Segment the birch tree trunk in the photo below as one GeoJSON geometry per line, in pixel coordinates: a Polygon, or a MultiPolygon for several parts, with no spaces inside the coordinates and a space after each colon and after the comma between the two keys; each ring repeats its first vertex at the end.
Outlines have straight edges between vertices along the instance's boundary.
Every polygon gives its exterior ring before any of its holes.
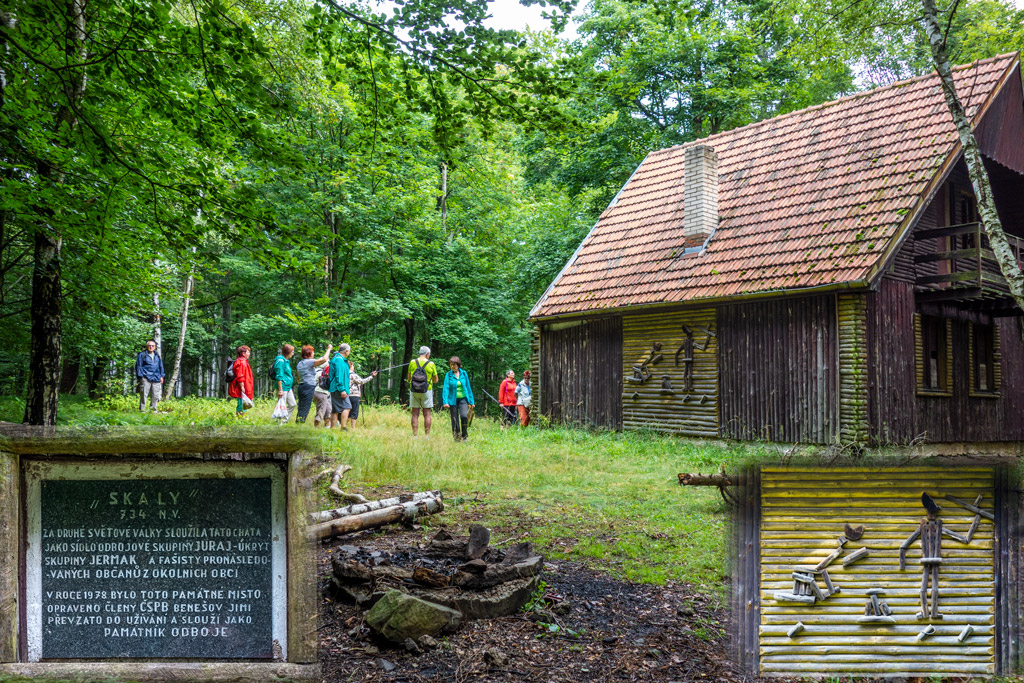
{"type": "Polygon", "coordinates": [[[153,327],[153,339],[156,344],[156,352],[162,359],[162,318],[160,310],[159,292],[154,292],[152,296],[154,310],[153,327]]]}
{"type": "MultiPolygon", "coordinates": [[[[61,370],[62,319],[61,264],[62,235],[57,212],[51,209],[43,214],[35,227],[33,265],[28,386],[23,420],[26,424],[51,426],[56,424],[61,370]]],[[[85,67],[69,68],[63,79],[63,100],[57,110],[54,125],[56,143],[70,147],[73,143],[73,133],[78,123],[77,110],[82,100],[86,83],[85,67]]],[[[69,0],[66,5],[66,23],[63,34],[64,47],[68,64],[80,64],[86,60],[85,0],[69,0]]],[[[46,160],[40,160],[37,170],[40,176],[58,187],[64,182],[64,173],[46,160]]]]}
{"type": "Polygon", "coordinates": [[[988,174],[984,166],[979,147],[968,118],[956,91],[946,46],[945,37],[938,20],[938,14],[934,0],[922,0],[924,12],[923,19],[933,58],[941,83],[947,106],[957,129],[974,192],[983,229],[989,238],[991,247],[1002,274],[1008,283],[1011,295],[1020,308],[1024,310],[1024,276],[1007,239],[998,216],[988,174]]]}
{"type": "Polygon", "coordinates": [[[179,379],[189,311],[194,285],[194,278],[195,266],[193,264],[185,283],[183,304],[179,337],[174,359],[171,377],[165,388],[163,398],[166,400],[174,398],[176,385],[179,379]]]}

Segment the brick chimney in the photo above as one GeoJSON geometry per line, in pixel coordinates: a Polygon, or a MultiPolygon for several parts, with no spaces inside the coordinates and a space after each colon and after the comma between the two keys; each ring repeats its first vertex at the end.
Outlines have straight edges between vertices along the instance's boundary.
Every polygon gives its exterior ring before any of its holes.
{"type": "Polygon", "coordinates": [[[698,145],[686,148],[684,160],[684,232],[688,246],[701,246],[711,235],[718,225],[718,180],[717,155],[712,147],[707,145],[698,145]]]}

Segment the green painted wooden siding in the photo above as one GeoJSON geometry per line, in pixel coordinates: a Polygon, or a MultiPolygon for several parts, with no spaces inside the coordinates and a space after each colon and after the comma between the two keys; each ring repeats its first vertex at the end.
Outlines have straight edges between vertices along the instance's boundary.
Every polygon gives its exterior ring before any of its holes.
{"type": "Polygon", "coordinates": [[[995,634],[994,524],[983,518],[969,546],[943,537],[939,610],[946,618],[932,622],[918,619],[921,581],[920,542],[914,542],[907,554],[907,569],[899,570],[898,547],[915,530],[926,513],[919,499],[925,490],[940,504],[943,527],[965,535],[975,516],[944,498],[945,493],[971,502],[982,493],[981,509],[993,511],[994,469],[983,467],[936,468],[932,467],[814,469],[794,468],[762,468],[761,476],[760,671],[769,675],[853,675],[952,676],[993,674],[995,667],[995,634]],[[840,586],[840,592],[814,605],[775,601],[775,591],[792,592],[794,567],[812,567],[834,550],[845,523],[866,526],[862,539],[847,543],[845,555],[863,546],[869,549],[868,557],[844,569],[840,558],[828,567],[832,582],[840,586]],[[883,598],[893,612],[895,625],[859,624],[868,597],[864,591],[876,587],[886,589],[883,598]],[[965,624],[972,624],[976,630],[962,645],[956,639],[965,624]],[[919,642],[916,635],[930,623],[935,624],[936,634],[919,642]],[[799,621],[807,628],[792,639],[787,634],[788,629],[799,621]]]}
{"type": "Polygon", "coordinates": [[[702,309],[663,314],[623,317],[622,425],[627,429],[644,428],[693,436],[715,438],[719,436],[718,409],[719,392],[717,326],[716,309],[702,309]],[[694,356],[692,372],[692,391],[684,391],[684,363],[676,364],[676,352],[685,340],[684,325],[692,332],[694,343],[694,356]],[[649,358],[654,342],[661,343],[661,361],[649,367],[653,377],[642,383],[630,382],[634,366],[649,358]],[[662,383],[665,376],[669,376],[674,394],[662,393],[662,383]]]}
{"type": "Polygon", "coordinates": [[[868,421],[868,391],[866,299],[864,294],[842,294],[837,297],[839,348],[840,427],[842,440],[866,442],[869,436],[868,421]]]}

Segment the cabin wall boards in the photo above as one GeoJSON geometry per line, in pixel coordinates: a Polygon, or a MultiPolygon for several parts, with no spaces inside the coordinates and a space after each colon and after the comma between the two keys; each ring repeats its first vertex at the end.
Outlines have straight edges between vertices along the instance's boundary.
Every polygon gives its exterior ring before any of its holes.
{"type": "Polygon", "coordinates": [[[737,537],[755,537],[759,553],[738,554],[733,576],[739,576],[734,603],[752,606],[736,616],[739,637],[757,648],[743,662],[748,670],[764,675],[969,676],[1012,672],[1016,664],[1019,630],[1017,507],[1017,479],[1010,468],[999,466],[873,468],[823,468],[764,466],[755,479],[758,495],[740,496],[750,510],[737,514],[737,537]],[[756,558],[758,568],[754,582],[750,565],[756,558]]]}
{"type": "Polygon", "coordinates": [[[664,314],[624,317],[622,325],[623,352],[622,395],[623,427],[627,429],[652,429],[713,438],[718,437],[718,362],[717,317],[715,309],[700,309],[664,314]]]}

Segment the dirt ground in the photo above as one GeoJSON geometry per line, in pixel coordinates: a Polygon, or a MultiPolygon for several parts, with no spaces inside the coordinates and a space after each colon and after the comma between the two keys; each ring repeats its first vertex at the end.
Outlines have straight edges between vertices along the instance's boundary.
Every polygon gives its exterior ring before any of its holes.
{"type": "MultiPolygon", "coordinates": [[[[424,532],[392,527],[381,533],[366,532],[323,544],[320,553],[321,622],[320,645],[324,681],[406,682],[435,681],[458,683],[473,681],[514,682],[659,681],[744,681],[729,662],[726,611],[711,605],[708,599],[677,585],[665,587],[633,584],[613,579],[575,562],[548,561],[542,576],[548,597],[563,604],[558,613],[533,611],[496,619],[465,621],[456,633],[438,639],[438,646],[413,653],[375,637],[365,625],[360,609],[337,599],[330,585],[331,559],[341,544],[372,551],[390,552],[399,547],[423,544],[424,532]]],[[[465,533],[454,523],[447,528],[454,533],[465,533]]]]}

